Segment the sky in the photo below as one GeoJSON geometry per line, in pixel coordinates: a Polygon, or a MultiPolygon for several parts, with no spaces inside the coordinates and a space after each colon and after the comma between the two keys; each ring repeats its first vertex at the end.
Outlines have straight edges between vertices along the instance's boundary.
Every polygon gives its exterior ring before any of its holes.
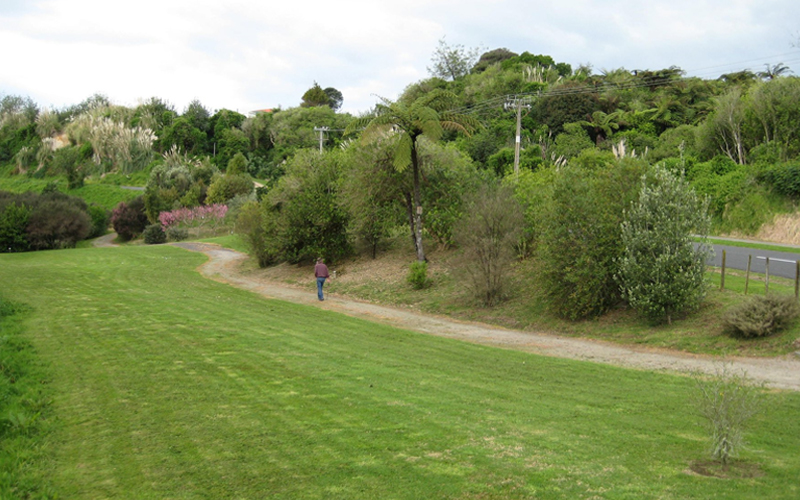
{"type": "Polygon", "coordinates": [[[0,0],[0,95],[28,96],[43,108],[64,108],[99,93],[120,105],[131,106],[155,96],[170,103],[180,113],[195,98],[211,112],[225,108],[246,114],[257,109],[298,107],[303,94],[316,82],[323,88],[334,87],[344,94],[343,111],[355,114],[368,111],[380,98],[396,99],[408,85],[430,76],[431,58],[441,38],[449,45],[484,51],[499,48],[547,55],[576,67],[588,63],[596,73],[620,68],[656,70],[678,65],[689,76],[714,79],[725,73],[744,70],[763,71],[766,65],[784,64],[800,76],[800,6],[796,0],[413,0],[395,1],[239,0],[0,0]]]}

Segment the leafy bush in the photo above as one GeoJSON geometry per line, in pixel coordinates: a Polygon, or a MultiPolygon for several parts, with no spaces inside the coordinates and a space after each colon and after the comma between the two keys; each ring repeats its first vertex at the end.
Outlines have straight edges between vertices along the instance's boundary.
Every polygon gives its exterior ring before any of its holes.
{"type": "Polygon", "coordinates": [[[618,261],[619,270],[616,276],[621,286],[623,295],[637,312],[656,324],[665,321],[670,324],[674,314],[688,311],[698,306],[705,296],[706,284],[704,278],[706,262],[710,252],[708,245],[695,246],[691,236],[698,234],[704,237],[708,234],[710,220],[707,214],[707,204],[702,201],[681,175],[677,176],[658,166],[651,176],[643,176],[638,200],[627,213],[622,224],[622,242],[624,246],[624,253],[618,261]]]}
{"type": "Polygon", "coordinates": [[[281,259],[293,263],[305,261],[311,262],[321,255],[327,262],[333,262],[351,253],[351,246],[347,231],[349,220],[346,212],[339,200],[339,187],[344,152],[336,150],[320,155],[317,151],[307,150],[298,153],[287,164],[287,174],[278,181],[265,200],[266,223],[271,225],[270,239],[276,239],[281,259]]]}
{"type": "Polygon", "coordinates": [[[465,217],[456,228],[455,236],[457,242],[464,252],[460,266],[468,277],[467,282],[477,298],[489,307],[502,299],[507,271],[515,256],[514,248],[521,234],[523,223],[523,217],[520,207],[513,198],[513,190],[509,187],[502,188],[490,185],[484,187],[468,201],[468,209],[465,217]]]}
{"type": "Polygon", "coordinates": [[[84,204],[82,207],[68,200],[54,197],[50,197],[42,202],[31,212],[27,228],[28,238],[29,243],[33,249],[53,249],[74,247],[77,242],[86,238],[91,230],[91,221],[84,204]]]}
{"type": "Polygon", "coordinates": [[[759,174],[758,179],[767,184],[777,193],[797,199],[800,199],[800,162],[792,162],[778,165],[764,170],[759,174]]]}
{"type": "Polygon", "coordinates": [[[263,268],[278,263],[280,253],[278,247],[278,242],[275,236],[275,217],[265,213],[263,203],[251,202],[244,205],[239,212],[236,224],[236,231],[242,238],[249,249],[249,253],[255,257],[259,266],[263,268]]]}
{"type": "Polygon", "coordinates": [[[95,205],[90,205],[88,208],[88,212],[90,216],[92,225],[89,236],[90,238],[102,236],[107,232],[110,221],[110,212],[101,206],[95,205]]]}
{"type": "Polygon", "coordinates": [[[145,210],[145,204],[142,197],[137,197],[128,203],[122,202],[113,210],[111,221],[115,231],[123,241],[128,241],[136,237],[142,233],[149,223],[145,210]]]}
{"type": "Polygon", "coordinates": [[[727,331],[734,335],[747,338],[768,336],[777,332],[800,313],[800,306],[792,295],[779,295],[771,294],[766,296],[754,296],[742,303],[728,310],[723,318],[723,323],[727,331]]]}
{"type": "Polygon", "coordinates": [[[697,390],[694,403],[699,414],[706,422],[710,436],[712,457],[726,464],[735,457],[744,444],[744,432],[747,422],[760,411],[763,399],[763,387],[755,384],[745,373],[734,373],[729,366],[724,364],[711,377],[700,374],[695,375],[697,390]]]}
{"type": "Polygon", "coordinates": [[[217,176],[212,182],[208,189],[206,203],[209,204],[224,203],[233,198],[239,195],[250,195],[254,190],[254,185],[251,179],[245,174],[239,174],[237,175],[225,175],[217,176]]]}
{"type": "Polygon", "coordinates": [[[29,248],[26,232],[30,211],[26,206],[10,203],[3,208],[0,202],[0,253],[9,252],[23,252],[28,250],[29,248]]]}
{"type": "Polygon", "coordinates": [[[167,238],[166,234],[163,228],[160,224],[152,224],[147,226],[143,232],[143,239],[146,244],[161,244],[166,242],[167,238]]]}
{"type": "Polygon", "coordinates": [[[430,286],[431,282],[427,275],[427,262],[421,261],[416,261],[411,264],[407,278],[408,283],[416,290],[420,290],[430,286]]]}
{"type": "Polygon", "coordinates": [[[6,244],[6,252],[10,247],[17,251],[23,251],[28,248],[36,250],[73,247],[76,242],[86,238],[91,231],[91,222],[87,206],[83,200],[61,193],[56,190],[48,190],[42,193],[28,192],[20,194],[3,193],[0,197],[0,232],[6,244]],[[20,231],[24,227],[24,242],[20,231]],[[24,217],[27,210],[27,219],[24,217]]]}
{"type": "Polygon", "coordinates": [[[545,299],[551,311],[557,315],[572,320],[600,315],[620,301],[620,288],[614,277],[618,270],[617,262],[624,250],[621,238],[621,226],[624,212],[637,197],[640,178],[647,164],[638,160],[627,159],[618,161],[604,167],[587,169],[570,165],[560,170],[554,178],[551,195],[542,210],[537,251],[539,262],[538,276],[545,299]]]}
{"type": "Polygon", "coordinates": [[[167,240],[172,241],[182,241],[188,239],[189,235],[188,229],[183,227],[172,226],[165,229],[167,240]]]}

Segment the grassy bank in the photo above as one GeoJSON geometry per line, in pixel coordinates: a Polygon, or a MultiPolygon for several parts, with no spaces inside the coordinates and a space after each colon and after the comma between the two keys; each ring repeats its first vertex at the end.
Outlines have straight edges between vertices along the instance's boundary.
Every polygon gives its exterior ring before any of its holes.
{"type": "Polygon", "coordinates": [[[693,391],[692,379],[555,359],[473,345],[377,325],[306,306],[269,300],[200,277],[194,270],[205,258],[173,247],[134,246],[0,255],[0,277],[9,294],[32,307],[23,324],[25,336],[51,371],[54,410],[59,423],[48,450],[52,460],[38,466],[62,498],[466,498],[502,499],[527,498],[797,498],[800,394],[768,394],[768,411],[757,418],[738,472],[725,481],[692,473],[706,457],[705,433],[688,403],[693,391]]]}

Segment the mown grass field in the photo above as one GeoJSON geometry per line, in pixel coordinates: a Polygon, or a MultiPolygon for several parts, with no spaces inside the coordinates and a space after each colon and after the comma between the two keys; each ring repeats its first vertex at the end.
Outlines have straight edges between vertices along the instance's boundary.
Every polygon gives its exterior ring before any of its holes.
{"type": "Polygon", "coordinates": [[[394,329],[306,306],[270,300],[202,278],[195,270],[205,257],[169,246],[132,246],[0,255],[0,281],[3,295],[33,308],[23,316],[21,332],[49,373],[51,429],[40,441],[50,460],[35,463],[32,471],[62,498],[285,499],[388,499],[453,498],[463,499],[580,498],[626,499],[793,498],[799,497],[800,394],[773,392],[748,435],[750,444],[732,477],[723,479],[692,474],[691,466],[707,458],[705,431],[692,410],[693,381],[687,377],[642,372],[495,349],[394,329]]]}

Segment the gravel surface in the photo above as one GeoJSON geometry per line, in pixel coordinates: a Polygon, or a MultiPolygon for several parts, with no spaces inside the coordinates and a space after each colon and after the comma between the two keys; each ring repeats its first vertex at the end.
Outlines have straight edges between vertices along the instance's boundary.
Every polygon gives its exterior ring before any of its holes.
{"type": "MultiPolygon", "coordinates": [[[[304,304],[399,327],[405,329],[475,343],[557,357],[588,361],[645,370],[683,372],[699,371],[713,373],[719,369],[722,361],[718,358],[647,348],[623,346],[606,342],[562,337],[547,334],[524,332],[471,322],[465,322],[372,304],[328,294],[324,302],[317,301],[315,292],[257,278],[245,276],[238,272],[239,266],[249,256],[217,245],[192,242],[172,244],[188,250],[205,253],[210,260],[200,267],[200,272],[207,277],[258,293],[262,296],[304,304]]],[[[800,391],[800,358],[797,353],[775,358],[726,358],[725,362],[730,363],[735,371],[745,371],[748,376],[773,388],[800,391]]]]}

